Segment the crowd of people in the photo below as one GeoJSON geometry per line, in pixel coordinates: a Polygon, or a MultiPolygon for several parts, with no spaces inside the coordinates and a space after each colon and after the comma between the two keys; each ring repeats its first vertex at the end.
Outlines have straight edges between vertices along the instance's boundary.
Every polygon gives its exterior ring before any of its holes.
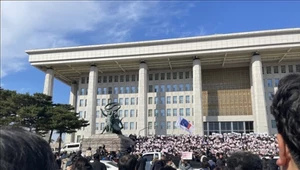
{"type": "Polygon", "coordinates": [[[134,138],[136,143],[135,147],[128,148],[126,154],[111,152],[106,152],[105,146],[99,147],[94,154],[89,148],[84,155],[80,152],[68,154],[66,153],[53,155],[50,145],[43,139],[39,136],[23,129],[18,129],[11,127],[0,127],[0,170],[58,170],[62,169],[73,170],[106,170],[106,167],[99,160],[112,160],[117,162],[117,165],[120,170],[145,170],[146,161],[140,153],[156,151],[165,153],[159,158],[153,157],[151,170],[192,170],[191,161],[199,162],[201,170],[277,170],[279,167],[283,170],[300,170],[300,74],[291,74],[281,79],[271,107],[271,112],[275,119],[277,127],[278,135],[274,136],[251,134],[237,134],[233,133],[220,135],[221,134],[215,134],[207,136],[164,136],[144,137],[134,138]],[[190,162],[184,159],[180,159],[177,165],[173,160],[174,156],[180,157],[180,153],[184,151],[192,152],[194,156],[190,162]],[[279,157],[275,165],[272,159],[266,163],[266,156],[273,156],[278,154],[279,157]]]}
{"type": "Polygon", "coordinates": [[[143,137],[139,137],[135,139],[136,144],[133,153],[136,154],[148,152],[164,152],[173,155],[178,155],[184,152],[193,152],[194,155],[201,153],[209,151],[210,153],[214,155],[218,153],[222,153],[226,155],[239,151],[248,151],[252,153],[260,155],[261,157],[278,156],[278,146],[275,135],[258,134],[252,133],[248,134],[234,133],[226,133],[224,134],[214,134],[206,136],[191,135],[175,136],[159,136],[143,137]]]}

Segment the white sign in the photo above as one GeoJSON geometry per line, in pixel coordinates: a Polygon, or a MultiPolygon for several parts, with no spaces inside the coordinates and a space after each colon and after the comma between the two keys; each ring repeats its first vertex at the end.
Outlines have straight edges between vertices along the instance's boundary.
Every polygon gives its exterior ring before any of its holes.
{"type": "Polygon", "coordinates": [[[182,154],[181,159],[186,160],[192,160],[192,152],[183,152],[182,151],[181,156],[182,154]]]}

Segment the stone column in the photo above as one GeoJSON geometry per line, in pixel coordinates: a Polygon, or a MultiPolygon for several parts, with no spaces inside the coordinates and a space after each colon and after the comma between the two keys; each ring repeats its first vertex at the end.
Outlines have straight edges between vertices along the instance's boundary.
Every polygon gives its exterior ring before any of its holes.
{"type": "Polygon", "coordinates": [[[252,100],[253,108],[253,112],[252,110],[255,120],[254,124],[256,127],[256,133],[269,133],[268,127],[267,114],[265,100],[265,94],[263,82],[262,65],[261,58],[259,54],[255,53],[252,57],[251,62],[251,69],[252,86],[253,90],[251,91],[253,94],[252,100]]]}
{"type": "Polygon", "coordinates": [[[147,101],[148,83],[148,68],[146,63],[145,62],[141,62],[140,65],[139,72],[139,76],[138,95],[138,110],[137,125],[137,129],[140,133],[141,136],[147,136],[148,132],[147,123],[147,101]]]}
{"type": "Polygon", "coordinates": [[[53,96],[53,90],[54,76],[54,72],[52,68],[47,68],[45,78],[44,85],[44,89],[43,93],[49,96],[53,96]]]}
{"type": "MultiPolygon", "coordinates": [[[[70,96],[69,100],[69,104],[73,106],[74,107],[76,112],[77,112],[77,98],[78,94],[77,93],[78,89],[78,85],[77,82],[73,82],[71,85],[70,96]]],[[[71,133],[73,134],[66,134],[65,138],[65,142],[68,143],[75,142],[75,133],[71,133]]]]}
{"type": "Polygon", "coordinates": [[[202,101],[202,78],[201,67],[201,63],[199,58],[195,58],[193,62],[193,97],[194,101],[193,105],[194,111],[194,128],[195,126],[194,132],[195,134],[202,135],[204,134],[203,123],[202,101]]]}
{"type": "Polygon", "coordinates": [[[98,69],[96,65],[91,65],[89,75],[88,91],[87,100],[87,110],[86,108],[87,116],[87,120],[89,121],[90,125],[85,128],[85,129],[87,136],[88,137],[94,134],[95,134],[96,126],[95,128],[96,118],[96,102],[97,92],[96,94],[97,87],[98,69]]]}

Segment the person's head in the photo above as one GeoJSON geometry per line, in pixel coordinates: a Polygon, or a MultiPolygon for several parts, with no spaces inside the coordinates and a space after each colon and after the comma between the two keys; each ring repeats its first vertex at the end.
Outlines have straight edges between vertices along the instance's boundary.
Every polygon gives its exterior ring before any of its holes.
{"type": "Polygon", "coordinates": [[[262,170],[262,162],[258,155],[253,154],[249,152],[235,152],[237,153],[233,153],[227,160],[227,166],[229,170],[262,170]]]}
{"type": "Polygon", "coordinates": [[[33,133],[24,130],[19,128],[5,127],[0,127],[0,139],[1,143],[0,148],[0,169],[11,170],[16,170],[14,169],[23,170],[54,170],[56,165],[53,154],[49,144],[45,140],[33,133]]]}
{"type": "Polygon", "coordinates": [[[96,160],[100,160],[100,155],[97,153],[93,155],[93,158],[96,160]]]}
{"type": "Polygon", "coordinates": [[[92,166],[89,164],[88,159],[87,159],[83,157],[79,157],[73,165],[71,169],[74,170],[92,170],[92,166]]]}
{"type": "Polygon", "coordinates": [[[207,156],[206,158],[205,156],[202,160],[202,168],[209,168],[210,166],[210,164],[208,162],[207,156]]]}
{"type": "Polygon", "coordinates": [[[284,77],[279,81],[278,90],[275,95],[273,101],[271,108],[271,112],[275,119],[277,127],[278,132],[277,136],[279,151],[279,157],[280,157],[277,161],[277,165],[282,166],[283,169],[300,169],[300,145],[299,140],[300,142],[300,74],[291,74],[284,77]]]}
{"type": "Polygon", "coordinates": [[[137,160],[135,156],[127,154],[127,155],[122,156],[119,160],[118,164],[119,168],[119,170],[134,170],[137,163],[137,160]]]}

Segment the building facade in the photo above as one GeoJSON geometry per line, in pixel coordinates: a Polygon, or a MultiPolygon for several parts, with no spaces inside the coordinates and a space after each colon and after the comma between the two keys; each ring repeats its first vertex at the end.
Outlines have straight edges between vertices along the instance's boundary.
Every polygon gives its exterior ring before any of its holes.
{"type": "Polygon", "coordinates": [[[76,110],[83,119],[89,120],[90,126],[81,129],[77,132],[66,136],[66,142],[75,142],[92,135],[101,133],[105,125],[105,117],[100,113],[105,105],[111,102],[117,102],[122,105],[119,114],[123,119],[123,134],[151,135],[178,135],[188,133],[176,127],[177,116],[182,116],[193,124],[195,128],[194,133],[201,135],[215,133],[239,132],[244,133],[254,132],[259,133],[276,133],[276,126],[273,118],[270,113],[270,108],[272,97],[275,92],[280,78],[290,73],[300,73],[300,29],[290,29],[274,30],[185,38],[115,44],[48,49],[26,51],[29,55],[30,63],[46,73],[44,85],[44,93],[51,96],[53,92],[53,79],[56,78],[71,87],[70,94],[70,104],[74,105],[76,110]]]}

